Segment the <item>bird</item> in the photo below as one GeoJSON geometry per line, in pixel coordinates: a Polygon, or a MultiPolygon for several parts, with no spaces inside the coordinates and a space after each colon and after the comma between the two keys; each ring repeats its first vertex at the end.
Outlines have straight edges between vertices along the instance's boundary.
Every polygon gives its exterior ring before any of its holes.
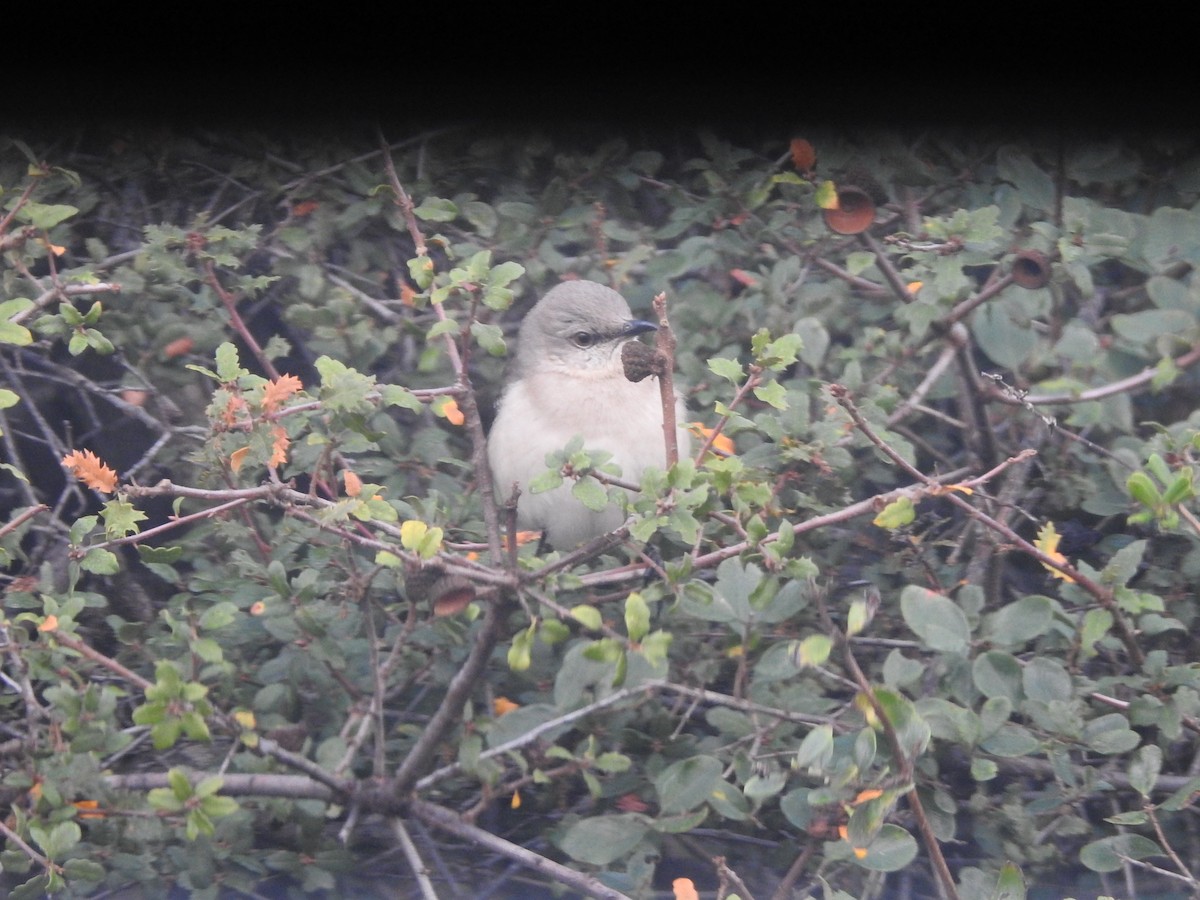
{"type": "MultiPolygon", "coordinates": [[[[630,382],[622,366],[622,347],[642,334],[656,330],[656,324],[634,317],[623,295],[597,282],[578,280],[561,283],[547,292],[524,317],[518,333],[518,346],[503,389],[488,440],[488,457],[497,500],[506,503],[518,486],[517,525],[524,530],[541,530],[551,548],[569,551],[585,541],[619,527],[625,519],[621,507],[613,502],[594,512],[571,494],[572,480],[537,494],[528,490],[532,479],[547,469],[546,455],[563,449],[574,437],[582,438],[583,450],[609,452],[624,481],[639,482],[648,467],[666,468],[665,442],[660,388],[653,377],[630,382]]],[[[680,454],[686,453],[689,445],[682,398],[676,393],[676,419],[680,454]]]]}

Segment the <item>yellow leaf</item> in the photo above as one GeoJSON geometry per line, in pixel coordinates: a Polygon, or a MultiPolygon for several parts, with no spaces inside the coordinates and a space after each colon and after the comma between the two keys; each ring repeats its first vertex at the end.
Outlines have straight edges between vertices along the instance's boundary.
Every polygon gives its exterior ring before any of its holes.
{"type": "Polygon", "coordinates": [[[230,456],[230,465],[233,472],[238,473],[244,462],[245,458],[250,451],[250,447],[244,447],[232,452],[230,456]]]}
{"type": "Polygon", "coordinates": [[[240,727],[247,729],[252,729],[256,727],[256,718],[253,712],[248,710],[237,710],[233,713],[233,717],[240,727]]]}
{"type": "Polygon", "coordinates": [[[919,281],[913,281],[906,285],[909,294],[916,295],[920,291],[923,286],[923,282],[919,281]]]}
{"type": "Polygon", "coordinates": [[[519,791],[514,791],[511,802],[511,809],[518,809],[521,805],[521,799],[519,791]]]}
{"type": "Polygon", "coordinates": [[[415,550],[420,544],[428,530],[428,526],[423,522],[419,520],[408,520],[400,525],[400,534],[402,545],[406,550],[415,550]]]}
{"type": "Polygon", "coordinates": [[[672,887],[674,895],[674,900],[699,900],[699,895],[691,879],[685,878],[675,878],[672,883],[672,887]]]}
{"type": "MultiPolygon", "coordinates": [[[[1052,521],[1041,528],[1038,532],[1034,546],[1055,562],[1062,564],[1068,564],[1066,557],[1057,550],[1061,537],[1052,521]]],[[[1054,577],[1074,584],[1074,579],[1043,561],[1042,566],[1054,577]]]]}
{"type": "Polygon", "coordinates": [[[969,495],[973,495],[974,491],[973,489],[963,484],[949,484],[947,485],[936,485],[931,490],[931,496],[939,496],[954,491],[969,495]]]}
{"type": "Polygon", "coordinates": [[[839,204],[837,190],[834,182],[826,180],[819,183],[815,195],[815,199],[818,206],[822,209],[837,209],[839,204]]]}
{"type": "Polygon", "coordinates": [[[342,472],[345,491],[348,497],[354,498],[360,495],[362,488],[362,482],[360,477],[355,473],[347,469],[342,472]]]}

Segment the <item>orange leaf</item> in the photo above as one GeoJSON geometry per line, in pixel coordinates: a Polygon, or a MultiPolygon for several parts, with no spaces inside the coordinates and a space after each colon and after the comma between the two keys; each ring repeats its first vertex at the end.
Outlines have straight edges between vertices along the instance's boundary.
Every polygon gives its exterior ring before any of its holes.
{"type": "Polygon", "coordinates": [[[140,407],[144,406],[149,397],[149,392],[142,390],[130,388],[122,391],[120,395],[122,401],[130,405],[140,407]]]}
{"type": "Polygon", "coordinates": [[[615,801],[615,806],[622,811],[629,812],[643,813],[649,810],[649,805],[634,793],[628,793],[623,795],[615,801]]]}
{"type": "Polygon", "coordinates": [[[362,488],[362,482],[360,477],[355,473],[347,469],[342,472],[346,495],[354,499],[360,495],[362,488]]]}
{"type": "Polygon", "coordinates": [[[792,162],[796,169],[802,172],[809,172],[814,168],[816,161],[816,150],[808,140],[801,138],[793,138],[790,143],[790,151],[792,162]]]}
{"type": "Polygon", "coordinates": [[[97,456],[90,451],[83,451],[74,451],[64,456],[61,462],[72,474],[90,488],[105,493],[115,493],[117,482],[117,472],[103,464],[97,456]]]}
{"type": "Polygon", "coordinates": [[[757,278],[753,275],[740,268],[735,268],[730,270],[730,276],[741,284],[746,287],[757,287],[759,282],[757,278]]]}
{"type": "Polygon", "coordinates": [[[262,601],[256,601],[249,607],[249,613],[253,616],[258,616],[264,613],[266,609],[266,604],[262,601]]]}
{"type": "Polygon", "coordinates": [[[675,900],[699,900],[699,895],[691,879],[685,878],[675,878],[672,883],[672,887],[675,900]]]}
{"type": "Polygon", "coordinates": [[[245,411],[246,407],[246,401],[242,396],[235,394],[231,394],[225,407],[221,412],[220,417],[222,423],[229,427],[236,425],[238,421],[239,413],[245,411]]]}
{"type": "MultiPolygon", "coordinates": [[[[719,433],[714,439],[709,449],[712,454],[719,457],[727,457],[735,455],[736,449],[733,440],[723,433],[719,433]]],[[[714,433],[714,429],[708,428],[699,422],[692,422],[687,424],[690,431],[704,442],[714,433]]]]}
{"type": "Polygon", "coordinates": [[[442,409],[442,413],[449,422],[457,426],[461,426],[465,422],[465,417],[459,408],[455,399],[451,397],[444,405],[442,409]]]}
{"type": "Polygon", "coordinates": [[[506,714],[520,708],[519,704],[505,697],[501,696],[493,699],[493,712],[496,717],[501,717],[506,714]]]}
{"type": "Polygon", "coordinates": [[[100,811],[98,801],[94,800],[82,800],[75,801],[72,805],[80,811],[79,819],[96,819],[105,818],[106,813],[100,811]]]}
{"type": "Polygon", "coordinates": [[[409,307],[415,306],[414,299],[416,292],[413,288],[406,284],[402,284],[400,290],[400,298],[402,305],[409,307]]]}
{"type": "Polygon", "coordinates": [[[511,802],[511,809],[518,809],[521,805],[521,799],[519,791],[514,791],[511,802]]]}
{"type": "Polygon", "coordinates": [[[883,795],[883,791],[878,789],[865,789],[858,794],[851,805],[857,805],[877,798],[883,795]]]}
{"type": "Polygon", "coordinates": [[[289,375],[283,375],[278,379],[267,384],[264,389],[262,404],[263,409],[268,412],[276,411],[290,396],[303,388],[301,380],[295,376],[289,375]]]}
{"type": "Polygon", "coordinates": [[[52,614],[46,616],[43,622],[39,625],[37,630],[40,632],[50,632],[56,630],[58,627],[58,620],[56,616],[52,614]]]}
{"type": "Polygon", "coordinates": [[[164,346],[162,351],[164,356],[169,359],[176,358],[184,355],[190,352],[194,346],[194,339],[188,336],[184,336],[171,341],[164,346]]]}
{"type": "Polygon", "coordinates": [[[287,462],[287,449],[290,444],[290,439],[282,426],[277,425],[272,428],[273,440],[272,454],[267,463],[268,467],[277,467],[287,462]]]}
{"type": "Polygon", "coordinates": [[[250,449],[249,447],[244,447],[232,452],[230,456],[230,465],[233,472],[238,473],[250,449]]]}
{"type": "Polygon", "coordinates": [[[293,205],[292,210],[292,214],[297,217],[303,217],[308,215],[317,209],[319,205],[317,201],[309,200],[301,201],[293,205]]]}
{"type": "Polygon", "coordinates": [[[907,284],[907,290],[910,294],[915,295],[920,291],[923,286],[923,282],[919,281],[914,281],[907,284]]]}

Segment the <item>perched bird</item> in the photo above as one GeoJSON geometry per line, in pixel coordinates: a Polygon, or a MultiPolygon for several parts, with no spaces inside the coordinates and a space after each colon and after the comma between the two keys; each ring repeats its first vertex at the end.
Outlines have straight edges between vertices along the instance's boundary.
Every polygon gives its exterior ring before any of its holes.
{"type": "MultiPolygon", "coordinates": [[[[608,452],[622,471],[621,480],[638,483],[648,467],[666,468],[660,387],[652,377],[636,382],[627,379],[622,367],[622,346],[639,335],[657,329],[653,323],[634,318],[626,300],[616,291],[590,281],[567,281],[551,289],[525,317],[518,334],[518,347],[488,440],[488,454],[497,498],[503,503],[510,498],[515,482],[521,489],[516,513],[519,528],[543,530],[551,546],[562,551],[619,526],[625,519],[615,503],[595,512],[571,495],[571,479],[554,489],[534,494],[527,488],[532,478],[546,470],[546,455],[563,449],[576,436],[582,438],[584,450],[608,452]]],[[[677,397],[676,420],[681,455],[689,446],[681,399],[677,397]]]]}

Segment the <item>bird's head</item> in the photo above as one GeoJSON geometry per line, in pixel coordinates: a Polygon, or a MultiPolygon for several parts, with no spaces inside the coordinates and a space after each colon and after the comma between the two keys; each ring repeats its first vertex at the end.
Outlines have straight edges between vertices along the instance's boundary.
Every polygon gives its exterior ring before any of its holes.
{"type": "Polygon", "coordinates": [[[621,370],[620,350],[623,344],[640,334],[657,329],[653,323],[634,318],[626,300],[614,290],[591,281],[569,281],[554,287],[527,314],[520,329],[517,362],[519,374],[523,376],[545,371],[601,372],[621,370]]]}

